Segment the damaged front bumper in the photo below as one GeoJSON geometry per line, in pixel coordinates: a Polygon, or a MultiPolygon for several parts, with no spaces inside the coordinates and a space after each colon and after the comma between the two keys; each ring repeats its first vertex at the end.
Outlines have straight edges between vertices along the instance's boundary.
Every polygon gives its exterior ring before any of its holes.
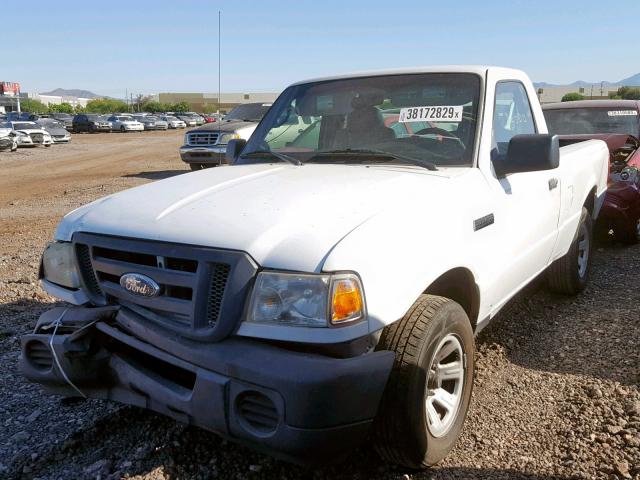
{"type": "Polygon", "coordinates": [[[215,343],[206,343],[175,337],[124,308],[105,307],[101,308],[57,308],[45,313],[40,319],[34,333],[23,336],[21,340],[21,369],[27,378],[42,385],[51,393],[107,399],[152,410],[188,424],[193,424],[255,448],[296,462],[315,464],[342,457],[366,439],[393,363],[393,352],[377,351],[350,358],[338,358],[293,351],[253,340],[234,337],[215,343]]]}

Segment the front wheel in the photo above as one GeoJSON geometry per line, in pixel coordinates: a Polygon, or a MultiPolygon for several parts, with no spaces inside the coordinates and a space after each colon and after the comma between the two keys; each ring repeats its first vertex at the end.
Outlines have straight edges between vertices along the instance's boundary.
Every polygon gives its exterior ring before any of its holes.
{"type": "Polygon", "coordinates": [[[120,132],[123,133],[127,132],[126,131],[125,127],[123,126],[120,127],[120,132]]]}
{"type": "Polygon", "coordinates": [[[583,207],[577,231],[568,252],[562,257],[553,262],[550,266],[547,272],[547,283],[550,290],[554,292],[569,295],[575,295],[581,292],[587,285],[591,269],[593,237],[593,225],[591,216],[588,210],[583,207]]]}
{"type": "Polygon", "coordinates": [[[440,296],[422,295],[402,319],[384,329],[378,348],[395,351],[395,362],[374,424],[375,448],[383,459],[410,468],[424,468],[435,464],[445,457],[454,446],[461,432],[471,398],[474,364],[474,336],[468,316],[462,307],[452,300],[440,296]]]}

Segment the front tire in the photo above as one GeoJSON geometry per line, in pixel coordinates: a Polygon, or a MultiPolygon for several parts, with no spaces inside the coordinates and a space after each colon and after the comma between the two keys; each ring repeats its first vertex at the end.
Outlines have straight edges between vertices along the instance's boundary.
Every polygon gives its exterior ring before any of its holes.
{"type": "Polygon", "coordinates": [[[189,165],[191,169],[191,170],[195,171],[204,169],[204,165],[203,164],[195,163],[190,163],[189,165]]]}
{"type": "Polygon", "coordinates": [[[553,262],[550,266],[547,272],[547,283],[550,290],[554,292],[569,295],[575,295],[581,292],[587,285],[591,269],[593,236],[593,225],[591,216],[588,210],[583,207],[580,220],[576,234],[568,252],[562,257],[553,262]]]}
{"type": "Polygon", "coordinates": [[[121,126],[120,128],[120,132],[122,133],[126,133],[126,130],[124,126],[121,126]]]}
{"type": "Polygon", "coordinates": [[[388,381],[374,425],[375,449],[384,460],[414,469],[419,469],[434,465],[445,457],[454,446],[461,432],[470,401],[473,384],[474,356],[474,336],[468,316],[462,307],[452,300],[440,296],[422,295],[412,307],[403,319],[385,328],[380,339],[379,348],[394,351],[396,355],[392,372],[388,381]]]}

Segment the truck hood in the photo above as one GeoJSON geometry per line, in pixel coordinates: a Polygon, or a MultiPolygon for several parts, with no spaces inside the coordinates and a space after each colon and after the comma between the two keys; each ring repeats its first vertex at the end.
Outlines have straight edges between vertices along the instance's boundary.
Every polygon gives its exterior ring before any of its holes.
{"type": "Polygon", "coordinates": [[[189,132],[204,131],[220,131],[226,133],[232,133],[247,127],[251,127],[255,128],[258,123],[256,122],[247,122],[238,120],[240,121],[218,122],[206,123],[198,128],[190,130],[189,132]]]}
{"type": "Polygon", "coordinates": [[[417,195],[422,198],[410,200],[409,205],[424,201],[425,192],[433,194],[447,183],[444,174],[411,167],[374,167],[343,165],[317,165],[254,164],[203,170],[144,185],[106,197],[73,211],[62,220],[56,233],[57,240],[70,241],[75,232],[80,231],[125,237],[238,250],[248,252],[260,266],[303,271],[320,271],[325,259],[339,241],[360,225],[383,210],[417,195]]]}

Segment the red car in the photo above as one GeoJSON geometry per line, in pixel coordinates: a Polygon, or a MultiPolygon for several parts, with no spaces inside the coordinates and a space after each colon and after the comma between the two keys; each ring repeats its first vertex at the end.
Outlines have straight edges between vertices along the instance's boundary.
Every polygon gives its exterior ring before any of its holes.
{"type": "Polygon", "coordinates": [[[588,100],[542,105],[549,132],[560,135],[562,145],[593,139],[598,139],[606,142],[610,152],[609,173],[609,183],[606,197],[596,227],[601,237],[608,235],[612,230],[616,239],[627,244],[637,243],[640,237],[640,150],[640,101],[630,100],[588,100]]]}

